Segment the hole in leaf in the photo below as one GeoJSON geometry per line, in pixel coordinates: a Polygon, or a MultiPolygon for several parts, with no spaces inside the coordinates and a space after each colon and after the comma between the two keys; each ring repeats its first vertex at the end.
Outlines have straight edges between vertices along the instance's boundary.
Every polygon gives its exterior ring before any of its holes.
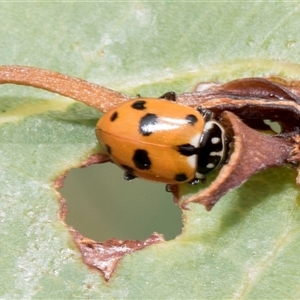
{"type": "Polygon", "coordinates": [[[98,241],[104,241],[112,238],[116,238],[122,240],[146,240],[154,231],[164,235],[166,241],[175,238],[182,231],[181,211],[173,202],[171,194],[166,192],[163,184],[149,182],[138,179],[128,182],[124,181],[122,171],[114,165],[110,163],[98,165],[93,165],[86,168],[78,169],[74,169],[70,171],[64,181],[64,185],[60,190],[61,195],[66,199],[67,213],[65,222],[73,227],[86,237],[98,241]]]}
{"type": "Polygon", "coordinates": [[[265,122],[263,123],[267,124],[270,128],[272,130],[277,134],[281,133],[282,131],[281,125],[278,122],[267,119],[263,121],[265,122]]]}

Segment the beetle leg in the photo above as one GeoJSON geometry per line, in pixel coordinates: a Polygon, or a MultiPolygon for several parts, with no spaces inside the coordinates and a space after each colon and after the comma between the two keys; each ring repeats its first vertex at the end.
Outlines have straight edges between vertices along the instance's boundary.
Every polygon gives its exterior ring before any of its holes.
{"type": "Polygon", "coordinates": [[[172,185],[168,184],[166,184],[165,188],[166,192],[172,192],[172,185]]]}
{"type": "Polygon", "coordinates": [[[191,185],[197,185],[199,182],[204,183],[205,179],[206,178],[201,179],[197,178],[195,178],[188,183],[191,185]]]}
{"type": "Polygon", "coordinates": [[[207,109],[203,108],[200,105],[198,108],[197,106],[197,111],[199,111],[203,117],[205,122],[207,122],[213,119],[214,117],[214,113],[211,111],[207,109]]]}
{"type": "Polygon", "coordinates": [[[128,171],[125,171],[124,174],[124,180],[129,181],[130,181],[136,178],[137,177],[128,171]]]}
{"type": "Polygon", "coordinates": [[[158,98],[168,100],[172,101],[176,101],[176,93],[172,91],[170,91],[163,94],[163,95],[158,98]]]}

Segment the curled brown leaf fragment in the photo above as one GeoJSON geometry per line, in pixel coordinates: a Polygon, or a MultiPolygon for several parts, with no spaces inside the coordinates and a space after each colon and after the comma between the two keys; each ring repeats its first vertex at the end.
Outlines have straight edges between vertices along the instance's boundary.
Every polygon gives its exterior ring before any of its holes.
{"type": "MultiPolygon", "coordinates": [[[[233,132],[233,151],[227,164],[223,166],[214,182],[206,189],[185,199],[181,204],[181,208],[187,208],[188,203],[194,202],[203,204],[209,210],[225,194],[232,189],[239,186],[252,175],[262,170],[272,167],[284,165],[290,163],[299,167],[300,156],[299,152],[300,112],[300,82],[296,81],[290,82],[280,78],[273,77],[268,79],[260,78],[247,78],[235,80],[224,84],[217,84],[205,85],[194,92],[178,95],[178,101],[188,105],[209,109],[214,112],[219,119],[223,121],[225,126],[230,127],[233,132]],[[256,131],[269,128],[265,123],[266,118],[278,122],[281,127],[281,134],[269,136],[256,131]]],[[[175,199],[179,198],[177,188],[172,187],[175,199]]],[[[300,178],[298,174],[297,184],[300,184],[300,178]]]]}
{"type": "Polygon", "coordinates": [[[266,135],[254,130],[247,126],[236,116],[230,112],[224,112],[222,115],[224,122],[228,126],[230,126],[233,131],[234,137],[234,150],[227,164],[222,167],[215,181],[210,184],[210,186],[196,194],[193,195],[184,200],[181,204],[181,208],[187,208],[187,205],[192,202],[202,204],[209,210],[213,207],[218,200],[229,191],[234,188],[239,186],[251,176],[260,171],[271,167],[280,166],[286,163],[294,146],[292,142],[283,138],[266,135]]]}
{"type": "Polygon", "coordinates": [[[105,280],[108,281],[113,274],[119,262],[126,254],[134,252],[142,249],[153,244],[156,244],[164,241],[163,237],[160,234],[154,233],[148,238],[144,241],[130,240],[122,240],[114,239],[108,240],[104,242],[96,242],[92,240],[86,238],[82,236],[79,232],[74,229],[70,227],[70,230],[73,236],[75,242],[79,249],[82,254],[83,260],[87,265],[100,271],[103,275],[105,280]]]}
{"type": "Polygon", "coordinates": [[[178,102],[197,108],[199,106],[209,109],[218,115],[225,111],[232,112],[241,118],[246,124],[255,129],[265,129],[264,120],[269,119],[280,124],[282,133],[295,131],[299,127],[300,117],[300,84],[294,81],[290,83],[282,79],[276,77],[269,80],[262,78],[247,78],[235,80],[224,84],[215,84],[203,90],[187,93],[180,94],[177,98],[178,102]]]}

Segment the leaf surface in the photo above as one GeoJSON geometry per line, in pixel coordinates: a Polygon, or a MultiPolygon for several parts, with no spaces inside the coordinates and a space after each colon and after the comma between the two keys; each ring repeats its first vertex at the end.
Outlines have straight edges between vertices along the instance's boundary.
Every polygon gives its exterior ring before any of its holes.
{"type": "MultiPolygon", "coordinates": [[[[299,298],[299,193],[295,183],[296,172],[286,168],[269,170],[254,176],[240,188],[223,197],[210,213],[198,205],[191,205],[191,210],[184,212],[184,232],[174,240],[155,245],[126,256],[121,262],[110,281],[106,284],[100,274],[84,265],[65,225],[60,219],[58,195],[54,187],[54,180],[67,169],[78,166],[87,156],[100,150],[94,135],[94,127],[101,113],[63,97],[30,88],[7,85],[0,88],[0,187],[0,235],[1,251],[0,293],[2,298],[179,298],[232,298],[236,299],[255,298],[299,298]]],[[[180,92],[189,91],[200,81],[225,81],[240,77],[276,75],[291,78],[299,78],[299,5],[295,3],[249,2],[164,2],[160,3],[139,1],[135,2],[85,3],[9,2],[0,4],[1,65],[28,65],[50,69],[81,78],[132,95],[158,96],[169,90],[180,92]]]]}

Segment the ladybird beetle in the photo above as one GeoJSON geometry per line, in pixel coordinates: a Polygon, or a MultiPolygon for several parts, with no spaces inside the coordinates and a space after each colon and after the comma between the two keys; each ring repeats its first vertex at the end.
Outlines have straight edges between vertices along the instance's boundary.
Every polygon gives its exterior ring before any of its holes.
{"type": "Polygon", "coordinates": [[[125,170],[124,179],[129,180],[137,177],[169,184],[176,184],[188,182],[194,184],[204,180],[206,175],[225,162],[228,154],[228,144],[223,126],[213,119],[213,115],[210,111],[200,108],[196,110],[191,107],[182,105],[170,100],[175,100],[175,93],[171,92],[165,94],[160,98],[138,98],[127,101],[105,113],[97,123],[96,134],[100,143],[106,150],[113,162],[125,170]]]}

